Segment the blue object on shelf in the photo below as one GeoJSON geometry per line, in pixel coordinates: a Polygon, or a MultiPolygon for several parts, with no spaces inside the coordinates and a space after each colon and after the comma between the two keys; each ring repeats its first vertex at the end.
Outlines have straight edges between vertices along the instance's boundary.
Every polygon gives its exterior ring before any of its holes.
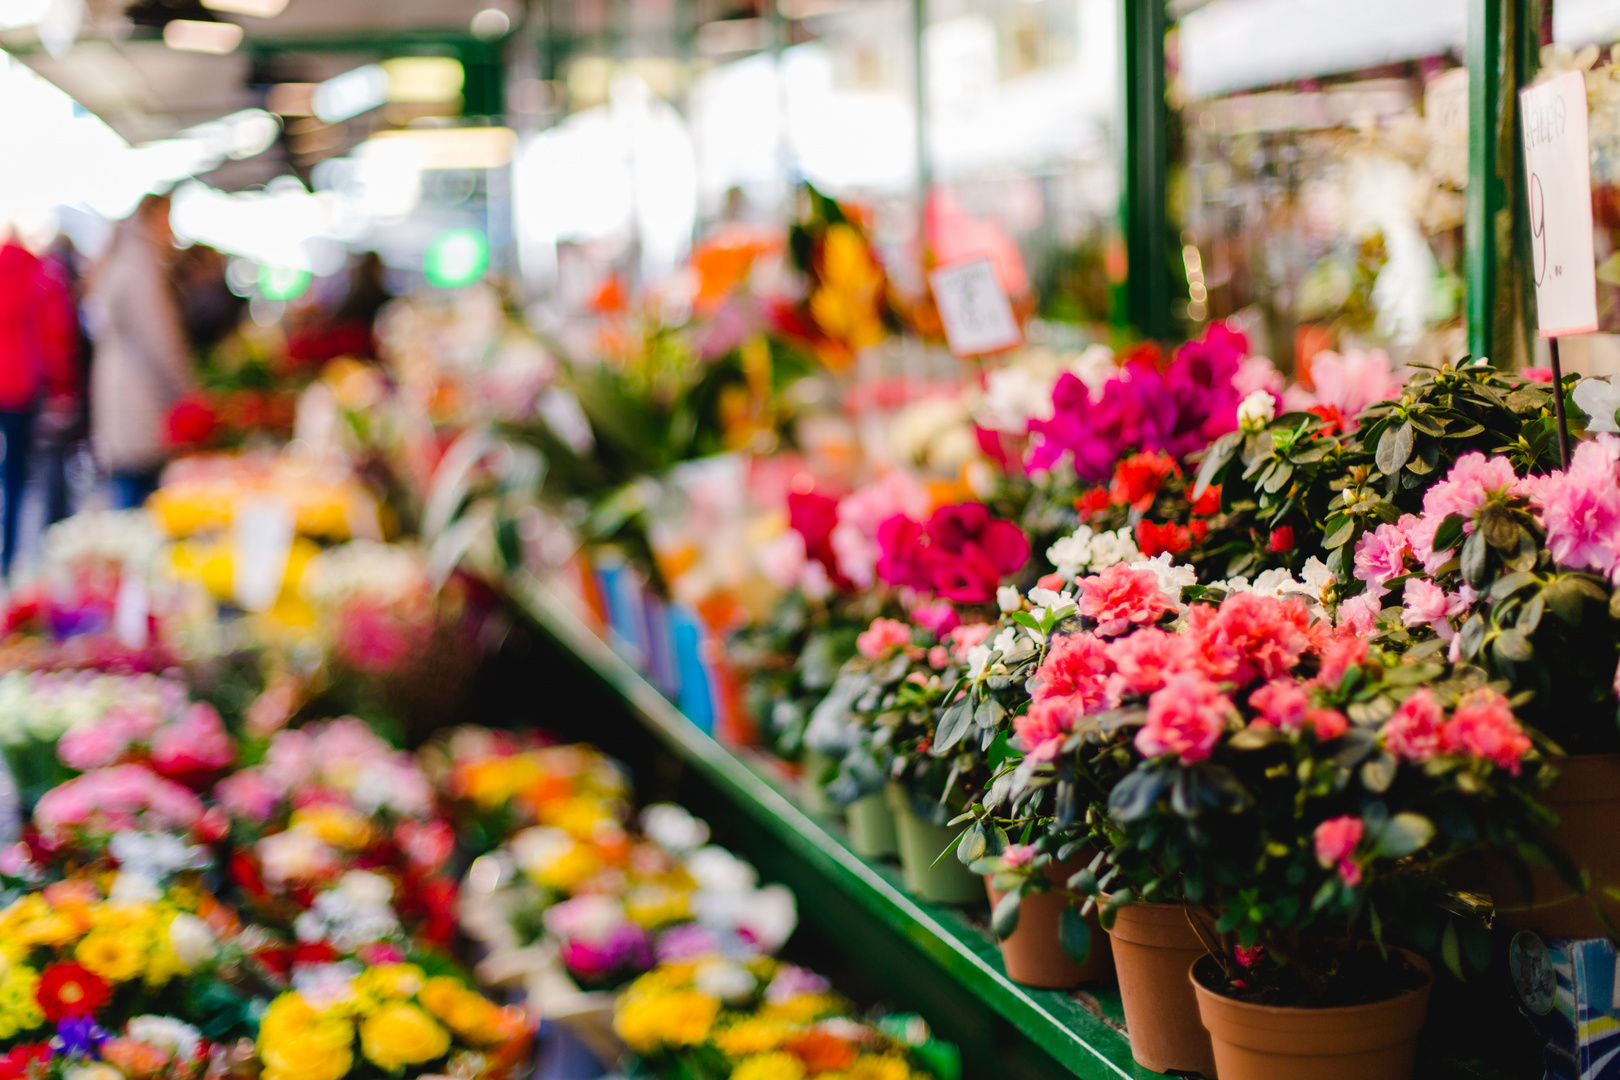
{"type": "Polygon", "coordinates": [[[641,589],[633,571],[624,563],[604,563],[597,567],[598,582],[607,607],[610,641],[632,666],[644,671],[647,654],[645,618],[641,601],[641,589]]]}
{"type": "Polygon", "coordinates": [[[713,675],[703,656],[704,627],[697,613],[681,603],[668,606],[668,623],[679,686],[678,704],[682,712],[698,727],[707,734],[713,734],[717,713],[713,675]]]}
{"type": "Polygon", "coordinates": [[[1541,936],[1530,930],[1515,934],[1508,944],[1508,968],[1522,1010],[1545,1043],[1545,1080],[1620,1080],[1620,965],[1615,944],[1607,939],[1573,940],[1541,936]]]}

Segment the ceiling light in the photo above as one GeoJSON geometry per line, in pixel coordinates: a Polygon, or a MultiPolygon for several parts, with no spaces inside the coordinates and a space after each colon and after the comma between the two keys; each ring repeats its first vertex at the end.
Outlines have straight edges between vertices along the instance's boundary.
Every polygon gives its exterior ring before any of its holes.
{"type": "Polygon", "coordinates": [[[163,37],[166,45],[174,50],[221,54],[230,53],[239,45],[243,37],[243,28],[233,23],[174,20],[164,26],[163,37]]]}
{"type": "Polygon", "coordinates": [[[321,83],[314,92],[312,103],[315,116],[329,124],[342,122],[378,107],[389,100],[390,76],[381,66],[373,64],[357,68],[321,83]]]}
{"type": "Polygon", "coordinates": [[[439,104],[455,102],[461,95],[465,77],[464,69],[459,60],[445,57],[403,57],[384,61],[381,65],[389,77],[388,101],[397,104],[439,104]]]}
{"type": "Polygon", "coordinates": [[[516,134],[512,129],[503,127],[476,127],[470,128],[426,129],[379,132],[370,139],[371,144],[397,149],[408,146],[418,152],[421,170],[478,169],[493,169],[505,167],[511,162],[516,142],[516,134]]]}
{"type": "Polygon", "coordinates": [[[511,29],[511,18],[505,11],[492,7],[480,11],[471,19],[470,30],[474,36],[482,40],[492,40],[504,37],[511,29]]]}
{"type": "Polygon", "coordinates": [[[51,7],[51,0],[0,0],[0,30],[8,30],[37,25],[44,20],[51,7]]]}
{"type": "Polygon", "coordinates": [[[263,19],[273,18],[281,14],[286,8],[288,0],[201,0],[204,6],[213,10],[263,19]]]}

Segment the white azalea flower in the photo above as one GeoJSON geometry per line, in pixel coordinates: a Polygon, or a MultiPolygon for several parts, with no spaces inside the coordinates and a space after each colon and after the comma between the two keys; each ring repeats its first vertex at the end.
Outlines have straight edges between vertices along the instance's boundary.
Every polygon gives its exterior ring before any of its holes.
{"type": "Polygon", "coordinates": [[[1029,596],[1031,602],[1038,605],[1036,619],[1043,620],[1048,612],[1060,618],[1077,608],[1074,598],[1053,590],[1036,587],[1030,591],[1029,596]]]}
{"type": "Polygon", "coordinates": [[[1001,611],[1005,613],[1016,611],[1022,607],[1022,598],[1016,588],[1011,586],[1002,586],[997,589],[997,603],[1001,611]]]}
{"type": "Polygon", "coordinates": [[[1616,423],[1616,410],[1620,408],[1620,381],[1616,375],[1606,378],[1584,378],[1577,383],[1572,395],[1575,403],[1588,417],[1587,431],[1620,433],[1620,427],[1616,423]]]}
{"type": "Polygon", "coordinates": [[[1173,564],[1171,554],[1166,552],[1150,559],[1138,559],[1130,563],[1130,570],[1150,570],[1157,576],[1159,589],[1176,605],[1178,611],[1183,608],[1181,601],[1182,590],[1197,583],[1196,573],[1188,566],[1173,564]]]}
{"type": "Polygon", "coordinates": [[[1128,528],[1123,528],[1111,533],[1102,533],[1096,536],[1091,545],[1091,555],[1090,570],[1095,573],[1119,563],[1132,563],[1144,558],[1142,552],[1138,549],[1128,528]]]}
{"type": "Polygon", "coordinates": [[[1303,586],[1293,578],[1287,570],[1281,567],[1264,571],[1255,578],[1252,590],[1256,594],[1272,598],[1279,598],[1288,593],[1303,591],[1303,586]]]}
{"type": "MultiPolygon", "coordinates": [[[[983,644],[970,647],[967,653],[967,672],[969,679],[982,679],[988,672],[989,662],[992,655],[992,648],[983,644]]],[[[1616,681],[1620,681],[1619,675],[1616,681]]]]}
{"type": "Polygon", "coordinates": [[[1090,566],[1092,557],[1093,530],[1088,526],[1081,525],[1071,536],[1061,538],[1048,548],[1047,557],[1054,565],[1058,574],[1066,578],[1071,578],[1090,566]]]}
{"type": "Polygon", "coordinates": [[[1318,602],[1324,602],[1327,590],[1337,581],[1336,577],[1319,557],[1311,556],[1302,567],[1301,578],[1306,588],[1318,602]]]}
{"type": "Polygon", "coordinates": [[[1276,403],[1275,398],[1269,390],[1262,389],[1252,392],[1240,404],[1237,411],[1237,419],[1241,427],[1245,430],[1255,431],[1264,428],[1275,417],[1276,403]]]}

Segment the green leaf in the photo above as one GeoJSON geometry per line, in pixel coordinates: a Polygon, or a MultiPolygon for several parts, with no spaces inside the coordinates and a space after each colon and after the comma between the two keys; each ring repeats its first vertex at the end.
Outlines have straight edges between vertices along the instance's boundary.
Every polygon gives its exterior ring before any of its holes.
{"type": "Polygon", "coordinates": [[[1461,515],[1451,514],[1442,521],[1436,532],[1432,550],[1439,552],[1451,550],[1462,540],[1465,520],[1461,515]]]}
{"type": "Polygon", "coordinates": [[[936,731],[932,752],[936,756],[943,756],[961,741],[972,725],[974,716],[971,694],[962,694],[941,714],[936,731]]]}
{"type": "Polygon", "coordinates": [[[1409,420],[1396,427],[1391,425],[1385,429],[1378,443],[1375,460],[1379,470],[1388,476],[1394,476],[1404,467],[1411,454],[1413,446],[1413,428],[1409,420]]]}
{"type": "Polygon", "coordinates": [[[1363,763],[1361,770],[1361,782],[1369,791],[1380,794],[1388,790],[1396,777],[1397,761],[1387,753],[1379,753],[1363,763]]]}
{"type": "Polygon", "coordinates": [[[1402,812],[1394,816],[1384,828],[1379,836],[1376,849],[1378,855],[1391,858],[1401,858],[1414,853],[1427,845],[1434,835],[1435,827],[1429,819],[1416,813],[1402,812]]]}
{"type": "Polygon", "coordinates": [[[1109,811],[1114,820],[1122,824],[1129,824],[1146,816],[1169,784],[1172,778],[1171,774],[1163,768],[1147,767],[1138,769],[1128,774],[1116,785],[1109,798],[1109,811]]]}
{"type": "Polygon", "coordinates": [[[1455,923],[1448,920],[1441,942],[1441,949],[1442,957],[1448,969],[1460,980],[1466,979],[1461,963],[1459,942],[1455,923]]]}
{"type": "Polygon", "coordinates": [[[1042,628],[1039,623],[1030,613],[1022,611],[1017,611],[1009,614],[1013,621],[1038,633],[1042,633],[1042,628]]]}
{"type": "Polygon", "coordinates": [[[1011,936],[1018,926],[1020,906],[1022,895],[1018,889],[1007,892],[995,906],[992,917],[992,929],[998,940],[1005,940],[1011,936]]]}
{"type": "Polygon", "coordinates": [[[1464,543],[1461,556],[1461,569],[1465,579],[1471,585],[1478,587],[1484,583],[1488,567],[1487,559],[1488,547],[1483,532],[1475,531],[1464,543]]]}
{"type": "Polygon", "coordinates": [[[1558,618],[1567,624],[1573,626],[1580,624],[1585,593],[1576,583],[1579,579],[1571,576],[1565,576],[1555,580],[1546,587],[1542,594],[1547,605],[1558,618]]]}
{"type": "Polygon", "coordinates": [[[1264,491],[1275,494],[1286,488],[1294,473],[1294,466],[1286,462],[1278,462],[1266,478],[1262,486],[1264,491]]]}
{"type": "Polygon", "coordinates": [[[1059,925],[1060,944],[1068,957],[1078,963],[1085,963],[1090,957],[1092,941],[1092,933],[1088,922],[1073,905],[1065,908],[1060,916],[1059,925]]]}
{"type": "Polygon", "coordinates": [[[1209,448],[1198,472],[1192,497],[1195,500],[1199,498],[1231,459],[1242,437],[1242,432],[1230,432],[1220,438],[1209,448]]]}
{"type": "Polygon", "coordinates": [[[1509,574],[1499,579],[1491,585],[1486,595],[1493,600],[1501,600],[1524,588],[1533,584],[1538,580],[1533,573],[1521,571],[1509,574]]]}
{"type": "Polygon", "coordinates": [[[963,834],[958,844],[957,855],[962,864],[970,866],[984,858],[990,850],[986,827],[980,822],[974,822],[963,834]]]}
{"type": "Polygon", "coordinates": [[[1341,547],[1351,539],[1356,527],[1356,520],[1348,514],[1331,515],[1325,523],[1326,536],[1323,542],[1324,548],[1331,549],[1341,547]]]}
{"type": "Polygon", "coordinates": [[[1499,659],[1511,662],[1520,663],[1528,661],[1533,657],[1534,651],[1530,641],[1517,628],[1504,631],[1498,636],[1493,646],[1499,659]]]}
{"type": "Polygon", "coordinates": [[[1487,629],[1485,622],[1481,614],[1477,612],[1464,623],[1460,632],[1462,657],[1466,659],[1472,659],[1477,656],[1483,644],[1487,629]]]}

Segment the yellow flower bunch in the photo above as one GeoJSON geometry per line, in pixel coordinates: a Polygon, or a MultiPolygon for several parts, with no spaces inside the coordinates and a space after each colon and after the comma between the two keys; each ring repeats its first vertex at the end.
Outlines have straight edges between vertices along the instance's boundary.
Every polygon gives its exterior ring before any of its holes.
{"type": "Polygon", "coordinates": [[[288,828],[305,831],[332,847],[352,852],[360,852],[369,847],[374,838],[374,827],[370,818],[349,807],[329,804],[301,808],[293,811],[288,828]]]}
{"type": "Polygon", "coordinates": [[[29,894],[0,911],[0,955],[13,966],[32,960],[73,959],[113,986],[142,978],[149,987],[160,987],[188,969],[170,943],[170,928],[181,908],[172,901],[153,902],[129,899],[94,899],[90,889],[58,889],[49,900],[44,893],[29,894]],[[50,950],[50,957],[37,957],[38,950],[50,950]]]}
{"type": "Polygon", "coordinates": [[[45,1024],[45,1016],[38,1003],[37,992],[40,977],[38,971],[25,964],[9,964],[4,976],[0,978],[0,1039],[10,1039],[22,1032],[30,1031],[45,1024]]]}
{"type": "Polygon", "coordinates": [[[615,1030],[631,1049],[643,1055],[667,1048],[699,1046],[707,1039],[720,1013],[720,1000],[697,991],[684,989],[664,992],[629,993],[621,1002],[614,1020],[615,1030]]]}
{"type": "Polygon", "coordinates": [[[523,1022],[520,1011],[495,1005],[480,994],[447,975],[427,979],[417,996],[420,1002],[459,1037],[474,1046],[485,1047],[513,1038],[521,1031],[523,1022]]]}
{"type": "Polygon", "coordinates": [[[281,995],[272,1002],[261,1021],[257,1049],[264,1068],[261,1080],[339,1080],[349,1072],[353,1064],[354,1025],[341,1012],[317,1010],[296,991],[281,995]]]}
{"type": "Polygon", "coordinates": [[[731,1080],[802,1080],[806,1075],[806,1067],[798,1057],[786,1052],[772,1052],[744,1058],[737,1063],[731,1074],[731,1080]]]}

